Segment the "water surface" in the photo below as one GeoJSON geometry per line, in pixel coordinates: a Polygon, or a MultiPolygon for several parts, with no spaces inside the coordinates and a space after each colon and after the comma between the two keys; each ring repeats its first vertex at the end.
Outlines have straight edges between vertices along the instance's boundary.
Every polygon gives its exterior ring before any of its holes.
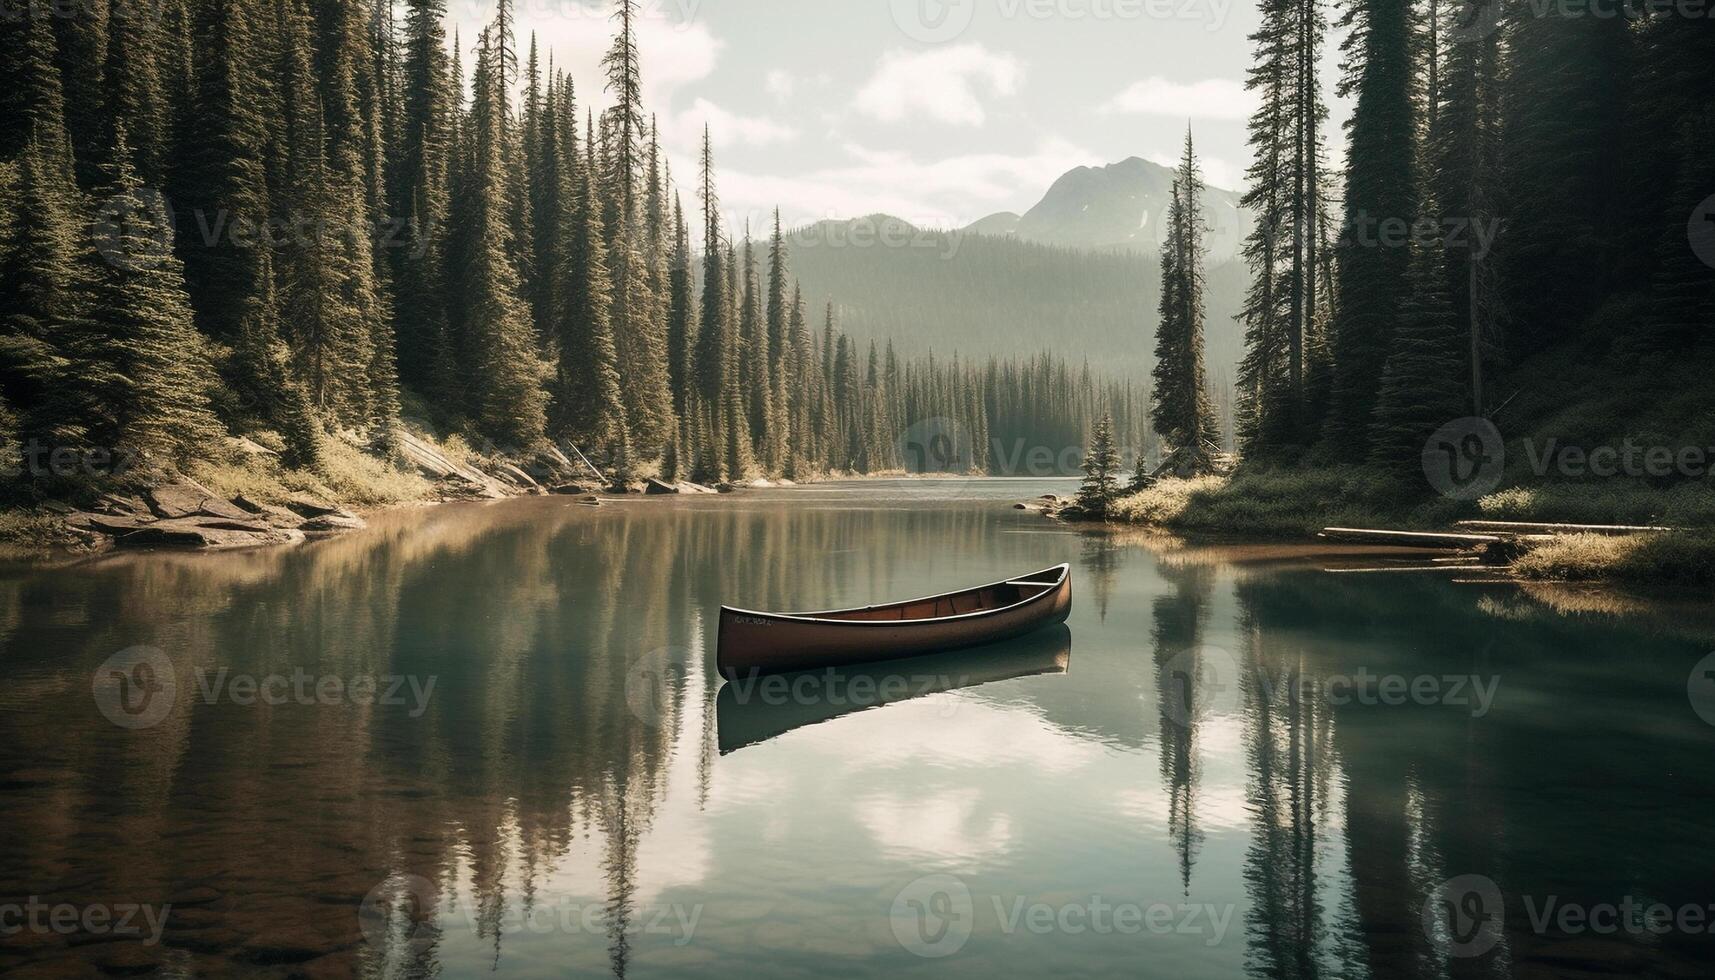
{"type": "Polygon", "coordinates": [[[1715,974],[1708,925],[1596,930],[1556,916],[1566,908],[1708,908],[1715,900],[1715,723],[1694,669],[1714,646],[1702,612],[1635,607],[1615,598],[1456,580],[1462,572],[1331,574],[1376,560],[1068,529],[1010,505],[1071,482],[910,482],[822,486],[709,499],[636,500],[594,509],[551,498],[382,514],[368,531],[299,548],[225,555],[146,554],[0,575],[0,807],[0,928],[7,903],[165,910],[158,945],[101,929],[17,929],[0,938],[0,969],[68,976],[159,970],[166,975],[372,975],[1401,977],[1715,974]],[[1074,563],[1074,613],[1066,629],[993,651],[810,679],[784,701],[722,687],[711,669],[716,608],[826,608],[941,592],[1065,562],[1074,563]],[[1388,704],[1384,678],[1415,692],[1388,704]]]}

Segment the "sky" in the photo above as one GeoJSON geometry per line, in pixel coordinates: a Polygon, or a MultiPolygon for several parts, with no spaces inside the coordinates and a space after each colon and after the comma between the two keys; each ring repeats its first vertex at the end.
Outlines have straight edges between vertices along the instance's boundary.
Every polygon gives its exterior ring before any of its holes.
{"type": "MultiPolygon", "coordinates": [[[[1250,99],[1243,86],[1257,21],[1256,0],[643,0],[639,39],[646,107],[658,116],[665,148],[681,186],[690,187],[704,123],[712,129],[720,198],[730,225],[766,227],[777,205],[789,226],[884,212],[925,227],[956,228],[998,211],[1028,211],[1060,175],[1078,166],[1098,166],[1136,156],[1169,165],[1177,161],[1187,124],[1195,134],[1208,184],[1242,190],[1250,99]]],[[[581,103],[605,104],[599,62],[612,39],[611,0],[515,0],[521,63],[534,32],[542,59],[570,71],[581,103]]],[[[449,18],[460,30],[468,74],[476,34],[493,16],[495,0],[449,0],[449,18]]],[[[1337,38],[1331,37],[1323,72],[1331,96],[1337,69],[1337,38]]],[[[1335,103],[1331,123],[1337,128],[1350,109],[1335,103]]]]}

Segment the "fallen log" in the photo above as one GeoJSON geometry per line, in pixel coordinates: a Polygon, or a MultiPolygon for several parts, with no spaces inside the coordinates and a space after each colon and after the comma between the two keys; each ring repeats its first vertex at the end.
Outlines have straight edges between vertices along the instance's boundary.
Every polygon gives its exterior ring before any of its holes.
{"type": "Polygon", "coordinates": [[[1487,534],[1410,532],[1391,530],[1337,528],[1325,528],[1319,536],[1326,540],[1341,543],[1393,545],[1398,547],[1438,550],[1480,550],[1503,543],[1507,538],[1499,535],[1487,534]]]}
{"type": "Polygon", "coordinates": [[[1657,533],[1669,533],[1680,529],[1651,526],[1598,525],[1480,521],[1459,521],[1456,526],[1478,532],[1500,534],[1553,535],[1590,534],[1606,536],[1626,536],[1657,533]]]}

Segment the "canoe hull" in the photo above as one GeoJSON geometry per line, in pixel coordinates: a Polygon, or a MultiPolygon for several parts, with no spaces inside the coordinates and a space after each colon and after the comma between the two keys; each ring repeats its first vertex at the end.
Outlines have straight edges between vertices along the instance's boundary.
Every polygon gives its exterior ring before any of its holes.
{"type": "Polygon", "coordinates": [[[722,608],[720,621],[717,658],[720,671],[728,680],[756,673],[776,673],[886,661],[986,645],[1020,637],[1051,625],[1064,624],[1071,612],[1070,569],[1063,566],[1034,576],[1058,575],[1058,584],[1036,597],[1009,607],[986,612],[923,620],[887,621],[841,621],[825,618],[836,614],[781,615],[722,608]]]}

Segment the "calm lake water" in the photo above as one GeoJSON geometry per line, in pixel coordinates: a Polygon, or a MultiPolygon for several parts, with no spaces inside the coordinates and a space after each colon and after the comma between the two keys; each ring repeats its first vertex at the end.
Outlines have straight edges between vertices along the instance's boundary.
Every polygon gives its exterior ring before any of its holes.
{"type": "Polygon", "coordinates": [[[1334,574],[1378,560],[1281,546],[1191,545],[1145,534],[1080,532],[1010,508],[1013,502],[1073,483],[909,481],[584,506],[548,498],[380,515],[368,531],[295,549],[224,555],[147,554],[0,575],[0,966],[33,975],[545,976],[1500,977],[1715,974],[1715,663],[1707,610],[1647,608],[1615,597],[1463,581],[1463,572],[1334,574]],[[784,610],[859,605],[986,582],[1062,562],[1074,564],[1074,613],[1067,627],[989,651],[723,690],[712,668],[718,605],[784,610]]]}

